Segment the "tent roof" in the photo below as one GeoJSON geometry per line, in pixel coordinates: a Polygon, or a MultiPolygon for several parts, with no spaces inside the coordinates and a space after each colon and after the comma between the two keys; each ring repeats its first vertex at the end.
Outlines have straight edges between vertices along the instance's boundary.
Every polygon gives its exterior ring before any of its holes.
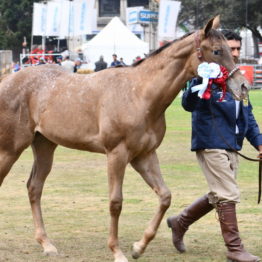
{"type": "Polygon", "coordinates": [[[118,17],[114,17],[97,35],[86,44],[85,43],[85,47],[92,46],[110,46],[115,47],[115,48],[124,46],[125,47],[139,47],[143,46],[148,48],[148,43],[145,42],[140,39],[127,28],[121,21],[118,17]]]}
{"type": "Polygon", "coordinates": [[[103,55],[106,62],[110,65],[112,61],[112,54],[115,53],[119,58],[122,57],[124,58],[124,62],[131,65],[135,57],[140,56],[142,57],[149,52],[149,44],[145,42],[140,39],[127,28],[121,21],[118,17],[114,17],[95,37],[88,42],[83,45],[82,49],[85,55],[92,65],[98,60],[101,55],[103,55]]]}

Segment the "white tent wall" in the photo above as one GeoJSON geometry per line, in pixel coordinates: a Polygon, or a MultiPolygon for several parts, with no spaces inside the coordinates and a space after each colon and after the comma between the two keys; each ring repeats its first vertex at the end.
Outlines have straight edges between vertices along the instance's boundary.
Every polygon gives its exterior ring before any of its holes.
{"type": "Polygon", "coordinates": [[[149,51],[149,45],[145,42],[140,39],[129,30],[121,21],[118,17],[114,17],[101,32],[97,34],[94,38],[82,46],[82,49],[86,58],[89,63],[90,68],[94,68],[94,63],[99,60],[99,58],[102,54],[109,67],[112,61],[112,54],[117,54],[119,60],[121,56],[126,64],[130,65],[137,56],[144,57],[149,51]]]}

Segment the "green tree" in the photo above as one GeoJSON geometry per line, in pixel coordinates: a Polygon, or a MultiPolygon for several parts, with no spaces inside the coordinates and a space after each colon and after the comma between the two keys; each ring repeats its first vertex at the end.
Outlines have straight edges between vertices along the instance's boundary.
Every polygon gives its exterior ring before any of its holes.
{"type": "Polygon", "coordinates": [[[262,27],[262,9],[261,0],[240,0],[236,1],[228,0],[181,0],[181,10],[179,18],[179,24],[183,25],[189,28],[197,29],[203,26],[209,19],[218,14],[220,14],[221,18],[221,24],[223,29],[239,30],[244,28],[248,28],[252,33],[256,49],[255,52],[258,57],[258,43],[262,41],[262,36],[259,27],[262,27]]]}
{"type": "Polygon", "coordinates": [[[32,24],[32,20],[33,2],[41,2],[37,0],[1,0],[0,3],[0,49],[5,50],[5,49],[12,50],[15,59],[18,59],[19,55],[22,50],[22,43],[25,36],[27,40],[31,38],[32,24]]]}

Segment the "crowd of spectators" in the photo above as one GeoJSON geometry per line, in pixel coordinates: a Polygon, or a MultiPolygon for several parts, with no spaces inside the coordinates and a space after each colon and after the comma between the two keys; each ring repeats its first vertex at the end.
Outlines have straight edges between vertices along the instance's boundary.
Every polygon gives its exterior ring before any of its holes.
{"type": "MultiPolygon", "coordinates": [[[[79,49],[77,55],[72,56],[68,50],[64,50],[61,54],[51,50],[50,51],[46,51],[41,48],[41,46],[36,46],[31,52],[31,53],[24,56],[21,62],[13,62],[13,72],[18,72],[21,68],[29,66],[36,66],[46,64],[56,64],[62,66],[65,70],[69,72],[76,73],[82,71],[87,71],[82,69],[88,68],[87,63],[83,58],[83,53],[79,49]]],[[[108,68],[108,63],[104,59],[103,55],[101,55],[98,61],[94,63],[94,67],[91,71],[97,72],[108,68]]],[[[109,67],[116,67],[127,66],[122,56],[118,60],[117,54],[112,54],[112,61],[109,65],[109,67]]],[[[133,60],[133,63],[141,59],[141,56],[136,56],[133,60]]],[[[91,70],[87,70],[89,74],[91,70]]]]}

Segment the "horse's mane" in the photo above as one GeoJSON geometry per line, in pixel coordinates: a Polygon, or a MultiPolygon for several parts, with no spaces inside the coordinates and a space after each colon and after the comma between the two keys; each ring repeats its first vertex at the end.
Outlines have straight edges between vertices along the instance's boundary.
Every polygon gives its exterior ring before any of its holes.
{"type": "MultiPolygon", "coordinates": [[[[194,33],[195,32],[191,32],[187,33],[181,37],[170,42],[165,43],[164,45],[153,51],[148,55],[144,58],[140,60],[133,63],[132,66],[135,67],[140,64],[145,60],[150,57],[154,56],[160,53],[168,47],[178,41],[182,40],[190,35],[194,33]]],[[[224,35],[219,31],[214,29],[211,29],[208,34],[207,37],[211,40],[215,38],[218,39],[225,39],[224,35]]]]}
{"type": "Polygon", "coordinates": [[[222,32],[218,30],[212,29],[211,29],[208,34],[207,37],[211,40],[215,38],[215,39],[226,40],[226,39],[222,32]]]}
{"type": "Polygon", "coordinates": [[[133,63],[132,66],[134,67],[140,64],[145,60],[150,57],[154,56],[160,53],[165,49],[174,43],[181,40],[194,33],[195,32],[189,32],[191,33],[187,33],[181,37],[170,42],[165,43],[164,45],[153,51],[144,58],[140,60],[133,63]]]}

